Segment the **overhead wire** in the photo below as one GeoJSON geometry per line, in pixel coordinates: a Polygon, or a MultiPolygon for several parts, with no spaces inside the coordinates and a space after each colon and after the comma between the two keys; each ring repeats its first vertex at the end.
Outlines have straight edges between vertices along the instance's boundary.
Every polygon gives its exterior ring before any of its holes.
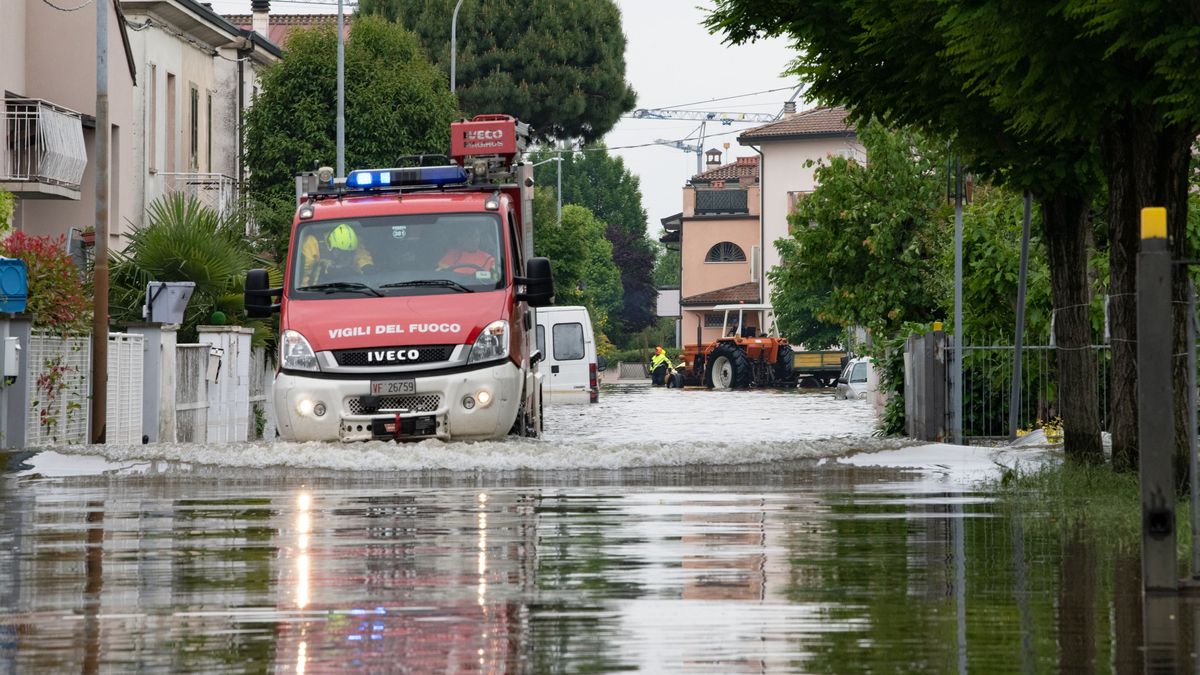
{"type": "Polygon", "coordinates": [[[725,101],[781,91],[797,89],[797,86],[789,86],[770,89],[744,94],[735,95],[726,97],[721,97],[666,106],[655,106],[655,109],[667,110],[692,105],[697,105],[707,103],[725,101]]]}
{"type": "Polygon", "coordinates": [[[87,0],[78,6],[69,8],[59,6],[48,0],[42,0],[43,3],[58,11],[65,12],[72,12],[80,10],[92,4],[93,0],[87,0]]]}

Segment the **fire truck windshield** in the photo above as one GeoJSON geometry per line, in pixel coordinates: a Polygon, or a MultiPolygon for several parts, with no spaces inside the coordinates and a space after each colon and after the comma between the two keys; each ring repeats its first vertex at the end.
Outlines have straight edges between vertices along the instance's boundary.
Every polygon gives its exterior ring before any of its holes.
{"type": "Polygon", "coordinates": [[[362,297],[439,294],[488,291],[504,287],[504,251],[500,234],[500,219],[494,214],[459,213],[387,216],[303,222],[298,226],[293,245],[289,291],[292,298],[313,299],[355,296],[362,297]]]}

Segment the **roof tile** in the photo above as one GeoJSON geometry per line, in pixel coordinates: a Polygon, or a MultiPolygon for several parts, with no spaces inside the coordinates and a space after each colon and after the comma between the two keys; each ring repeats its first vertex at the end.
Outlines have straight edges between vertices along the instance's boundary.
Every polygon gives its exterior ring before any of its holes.
{"type": "Polygon", "coordinates": [[[692,179],[693,182],[699,181],[704,182],[715,180],[736,180],[746,177],[757,179],[759,175],[759,156],[749,156],[747,157],[738,157],[735,162],[716,167],[695,175],[692,179]]]}
{"type": "Polygon", "coordinates": [[[759,299],[759,287],[757,282],[748,282],[741,284],[691,296],[681,299],[681,305],[701,305],[739,303],[756,303],[759,299]]]}
{"type": "Polygon", "coordinates": [[[738,139],[757,140],[781,137],[793,137],[810,135],[853,134],[855,130],[853,125],[847,120],[848,112],[844,107],[820,107],[788,116],[774,122],[747,131],[740,135],[738,139]]]}

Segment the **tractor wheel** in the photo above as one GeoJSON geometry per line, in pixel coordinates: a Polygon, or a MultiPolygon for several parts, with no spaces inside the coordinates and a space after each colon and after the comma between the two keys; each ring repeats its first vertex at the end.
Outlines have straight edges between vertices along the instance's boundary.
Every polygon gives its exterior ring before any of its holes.
{"type": "Polygon", "coordinates": [[[779,345],[777,352],[777,358],[774,367],[774,376],[777,383],[787,386],[795,386],[794,357],[791,345],[779,345]]]}
{"type": "Polygon", "coordinates": [[[741,389],[749,387],[752,383],[753,375],[752,365],[744,352],[733,344],[723,343],[714,348],[710,356],[705,378],[707,384],[711,387],[721,389],[741,389]]]}

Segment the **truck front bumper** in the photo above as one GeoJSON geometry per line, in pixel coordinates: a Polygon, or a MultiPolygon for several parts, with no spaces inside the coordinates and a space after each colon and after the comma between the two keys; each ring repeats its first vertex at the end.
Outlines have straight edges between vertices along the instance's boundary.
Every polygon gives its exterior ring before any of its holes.
{"type": "Polygon", "coordinates": [[[443,375],[391,375],[378,379],[413,379],[417,391],[413,394],[371,397],[371,379],[336,379],[282,372],[276,376],[273,396],[279,432],[283,439],[293,441],[362,441],[376,439],[420,440],[426,438],[474,440],[504,437],[511,429],[521,402],[523,372],[509,361],[472,370],[443,375]],[[485,405],[480,399],[490,399],[485,405]]]}

